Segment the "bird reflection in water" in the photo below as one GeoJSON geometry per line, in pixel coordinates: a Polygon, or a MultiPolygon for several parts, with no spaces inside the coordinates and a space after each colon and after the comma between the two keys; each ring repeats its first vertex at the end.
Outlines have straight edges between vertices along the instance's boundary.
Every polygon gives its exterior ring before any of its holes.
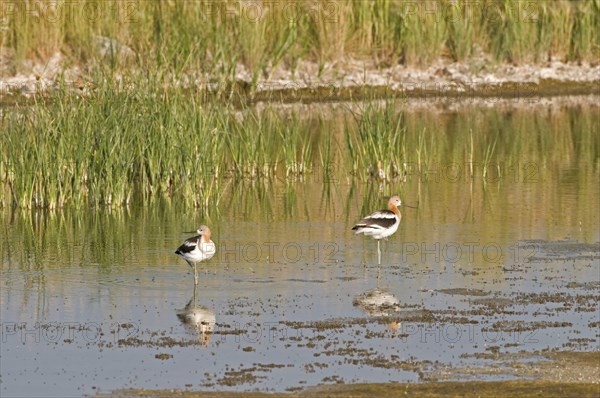
{"type": "Polygon", "coordinates": [[[208,347],[214,330],[216,319],[215,312],[204,306],[196,305],[196,286],[194,286],[193,295],[187,304],[184,309],[177,310],[177,316],[184,325],[186,329],[191,333],[198,336],[199,341],[203,347],[208,347]]]}
{"type": "MultiPolygon", "coordinates": [[[[393,315],[401,309],[398,298],[384,289],[378,287],[355,297],[353,301],[353,305],[358,307],[370,316],[375,317],[385,317],[393,315]]],[[[391,319],[387,326],[390,331],[397,331],[400,326],[400,322],[391,319]]]]}

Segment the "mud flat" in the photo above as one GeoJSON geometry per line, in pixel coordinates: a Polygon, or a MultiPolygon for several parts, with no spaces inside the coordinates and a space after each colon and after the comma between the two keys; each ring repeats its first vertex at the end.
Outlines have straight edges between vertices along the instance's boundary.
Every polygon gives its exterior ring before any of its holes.
{"type": "MultiPolygon", "coordinates": [[[[366,99],[396,97],[432,100],[474,100],[484,98],[499,98],[526,101],[541,97],[564,95],[592,95],[600,93],[600,70],[599,66],[567,64],[560,62],[551,62],[541,65],[490,65],[454,63],[441,60],[428,67],[422,68],[401,65],[384,68],[378,68],[370,62],[352,61],[340,65],[330,66],[319,78],[315,66],[307,63],[303,65],[304,70],[293,74],[288,71],[278,71],[268,80],[259,81],[254,89],[245,83],[245,91],[252,101],[310,102],[362,100],[366,99]]],[[[247,82],[247,79],[239,79],[238,84],[247,82]]]]}
{"type": "MultiPolygon", "coordinates": [[[[124,389],[97,396],[128,397],[361,397],[384,396],[466,397],[492,396],[501,397],[521,396],[526,397],[597,397],[600,393],[600,353],[597,349],[598,322],[587,316],[597,312],[599,282],[563,282],[557,291],[515,292],[504,294],[485,289],[463,288],[428,290],[432,301],[453,299],[456,305],[436,308],[402,302],[384,289],[378,288],[355,297],[353,305],[364,312],[367,316],[300,321],[282,321],[277,328],[288,330],[281,342],[286,350],[305,350],[311,359],[299,367],[297,363],[273,360],[269,355],[264,361],[233,365],[223,372],[205,373],[204,381],[199,387],[169,390],[124,389]],[[481,330],[486,335],[485,344],[475,344],[470,352],[464,352],[456,357],[424,358],[409,350],[404,355],[393,351],[373,349],[369,344],[375,341],[406,342],[415,337],[414,330],[406,325],[422,325],[429,334],[436,325],[452,325],[452,329],[481,330]],[[275,372],[300,372],[321,377],[319,383],[301,383],[276,392],[244,392],[237,389],[249,390],[275,372]],[[361,383],[343,373],[342,369],[347,366],[401,374],[414,374],[413,382],[361,383]],[[573,334],[562,344],[551,343],[556,334],[573,334]],[[564,314],[581,314],[582,319],[564,314]],[[507,338],[490,338],[503,335],[507,338]]],[[[524,248],[534,248],[533,255],[517,268],[505,269],[507,280],[517,279],[523,283],[530,273],[541,272],[551,274],[568,265],[565,261],[578,261],[583,268],[597,267],[600,244],[565,239],[557,241],[525,240],[517,243],[524,248]]],[[[181,349],[203,346],[203,340],[173,339],[165,333],[149,332],[141,334],[142,338],[124,339],[117,342],[118,347],[145,348],[156,350],[169,360],[181,349]]],[[[245,332],[217,322],[212,333],[216,342],[238,337],[245,332]]],[[[254,352],[259,347],[241,344],[239,348],[245,353],[254,352]]]]}
{"type": "MultiPolygon", "coordinates": [[[[479,397],[484,396],[507,397],[597,397],[600,393],[600,380],[598,376],[600,369],[600,352],[564,352],[559,352],[535,354],[540,360],[532,364],[524,365],[517,362],[530,355],[507,356],[507,359],[513,361],[513,370],[523,377],[535,378],[535,380],[450,382],[402,383],[344,384],[321,385],[294,392],[284,393],[196,391],[186,390],[154,390],[136,389],[115,391],[110,394],[99,394],[95,397],[120,397],[124,398],[147,397],[175,397],[192,398],[196,397],[251,398],[274,397],[290,398],[301,397],[342,397],[405,396],[434,397],[479,397]]],[[[496,366],[487,368],[470,368],[449,370],[452,373],[473,376],[477,374],[487,373],[492,374],[497,372],[496,366]]]]}
{"type": "MultiPolygon", "coordinates": [[[[570,95],[600,95],[600,65],[568,63],[554,61],[533,65],[494,64],[476,60],[469,63],[461,63],[440,60],[427,67],[420,67],[400,65],[381,67],[368,60],[349,60],[320,66],[314,62],[302,61],[293,71],[280,66],[256,79],[239,63],[236,69],[235,80],[220,81],[209,75],[197,73],[165,79],[168,86],[217,96],[223,100],[250,103],[262,102],[299,103],[346,101],[395,97],[434,100],[471,100],[490,98],[530,101],[542,97],[570,95]]],[[[84,66],[66,67],[63,54],[55,53],[44,65],[27,61],[18,73],[10,73],[5,70],[4,76],[0,75],[0,104],[7,104],[36,95],[48,95],[64,86],[84,95],[90,95],[99,82],[87,72],[84,66]]],[[[127,79],[132,70],[119,73],[114,83],[118,86],[127,79]]]]}
{"type": "Polygon", "coordinates": [[[100,394],[95,397],[120,397],[124,398],[145,397],[175,397],[192,398],[196,397],[251,398],[274,397],[290,398],[301,397],[349,397],[400,396],[437,397],[480,397],[484,396],[505,397],[597,397],[600,393],[600,386],[598,378],[600,359],[600,353],[561,352],[546,355],[547,360],[539,362],[535,365],[520,369],[525,376],[535,374],[538,378],[533,380],[484,382],[479,381],[463,382],[432,382],[419,384],[405,383],[351,384],[322,385],[297,392],[285,393],[237,392],[209,392],[182,390],[151,390],[137,389],[116,391],[108,395],[100,394]]]}

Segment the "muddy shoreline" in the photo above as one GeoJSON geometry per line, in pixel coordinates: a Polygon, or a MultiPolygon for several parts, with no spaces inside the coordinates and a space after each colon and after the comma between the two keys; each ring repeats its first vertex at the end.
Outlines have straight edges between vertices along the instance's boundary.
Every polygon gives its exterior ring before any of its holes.
{"type": "MultiPolygon", "coordinates": [[[[426,100],[473,101],[492,98],[524,102],[536,101],[540,98],[558,96],[600,95],[600,65],[566,63],[554,61],[533,65],[492,64],[475,60],[468,64],[440,60],[432,65],[420,67],[400,65],[381,67],[369,60],[350,60],[321,66],[312,62],[301,62],[293,71],[280,66],[267,71],[260,76],[254,76],[238,63],[234,79],[220,80],[207,74],[192,72],[177,76],[166,76],[163,85],[169,88],[189,90],[191,96],[202,95],[227,101],[249,104],[265,102],[284,103],[309,103],[351,101],[387,98],[401,98],[426,100]]],[[[0,104],[9,104],[36,96],[51,97],[53,92],[65,87],[75,93],[91,96],[99,83],[88,71],[90,66],[67,66],[62,55],[56,52],[46,63],[27,62],[15,73],[0,75],[0,104]]],[[[142,70],[130,69],[116,74],[114,84],[118,87],[127,86],[123,83],[142,70]]],[[[126,85],[131,89],[136,87],[134,83],[126,85]]]]}
{"type": "MultiPolygon", "coordinates": [[[[95,397],[120,397],[124,398],[147,397],[182,397],[187,398],[220,397],[260,398],[264,397],[285,398],[308,397],[356,397],[389,396],[448,397],[478,397],[485,396],[508,397],[518,396],[525,397],[597,397],[600,392],[600,386],[597,375],[600,370],[600,352],[578,352],[563,351],[550,353],[534,353],[542,359],[534,364],[523,364],[516,361],[511,365],[522,374],[523,380],[495,381],[468,381],[464,382],[450,381],[431,381],[423,383],[381,383],[349,384],[339,383],[315,386],[284,393],[262,392],[198,391],[184,389],[167,390],[133,389],[116,390],[110,393],[99,392],[95,397]]],[[[494,367],[463,369],[464,374],[474,374],[484,372],[494,372],[494,367]]],[[[522,355],[522,360],[527,355],[522,355]]]]}
{"type": "MultiPolygon", "coordinates": [[[[321,384],[317,386],[296,389],[285,393],[267,392],[199,391],[188,389],[160,390],[144,389],[124,389],[107,393],[99,391],[95,398],[108,397],[134,398],[139,397],[182,397],[186,398],[223,397],[257,398],[268,397],[294,398],[299,397],[355,397],[392,396],[447,397],[479,397],[484,396],[507,397],[519,396],[524,397],[597,397],[600,392],[600,386],[597,375],[600,370],[600,352],[582,352],[562,351],[560,352],[542,352],[512,356],[511,366],[521,374],[522,379],[502,381],[426,381],[422,383],[369,383],[347,384],[339,381],[333,384],[321,384]],[[518,362],[534,355],[542,359],[534,364],[518,362]]],[[[469,374],[473,375],[484,373],[494,374],[497,370],[497,367],[453,369],[453,373],[460,371],[465,375],[469,374]]]]}
{"type": "MultiPolygon", "coordinates": [[[[506,397],[559,397],[596,398],[600,392],[600,387],[596,384],[576,384],[552,382],[474,382],[468,383],[397,384],[371,384],[355,385],[351,387],[335,386],[325,388],[321,387],[306,392],[285,394],[252,392],[248,393],[224,392],[220,393],[164,390],[136,390],[115,392],[111,397],[133,398],[138,397],[171,397],[194,398],[214,397],[229,398],[265,398],[340,397],[369,398],[375,396],[438,397],[445,397],[478,398],[483,396],[506,397]]],[[[101,394],[96,397],[108,397],[101,394]]]]}
{"type": "MultiPolygon", "coordinates": [[[[463,382],[433,382],[420,384],[410,383],[382,383],[342,385],[344,384],[321,385],[297,392],[283,393],[249,392],[224,392],[180,390],[158,390],[136,389],[114,391],[109,394],[99,393],[96,398],[107,397],[124,398],[147,397],[171,397],[194,398],[212,397],[233,398],[261,398],[265,397],[278,398],[325,397],[344,397],[351,396],[357,398],[379,396],[455,397],[480,397],[484,396],[507,397],[597,397],[600,393],[600,385],[596,382],[565,382],[552,379],[552,373],[548,372],[547,377],[539,380],[483,382],[479,381],[463,382]]],[[[572,366],[577,366],[582,363],[589,368],[589,360],[597,362],[600,358],[597,352],[590,360],[590,356],[583,353],[572,353],[574,357],[582,356],[581,361],[575,360],[572,366]]],[[[553,363],[547,367],[561,366],[559,363],[553,363]]],[[[598,371],[597,365],[593,370],[598,371]]]]}

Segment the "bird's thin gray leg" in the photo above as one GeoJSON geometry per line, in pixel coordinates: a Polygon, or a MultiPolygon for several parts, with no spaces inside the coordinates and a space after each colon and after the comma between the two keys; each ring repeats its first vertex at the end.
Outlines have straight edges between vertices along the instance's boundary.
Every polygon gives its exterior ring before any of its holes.
{"type": "Polygon", "coordinates": [[[195,285],[199,284],[198,283],[198,279],[197,272],[196,263],[194,263],[194,275],[195,285]]]}
{"type": "Polygon", "coordinates": [[[380,240],[377,240],[378,246],[378,265],[382,264],[381,263],[381,257],[380,244],[380,240]]]}

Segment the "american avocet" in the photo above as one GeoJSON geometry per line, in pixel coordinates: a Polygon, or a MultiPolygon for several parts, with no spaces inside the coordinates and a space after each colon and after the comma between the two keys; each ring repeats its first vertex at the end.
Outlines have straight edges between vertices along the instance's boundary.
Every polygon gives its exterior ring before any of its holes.
{"type": "Polygon", "coordinates": [[[195,284],[199,283],[198,282],[196,263],[207,260],[213,257],[216,251],[215,243],[211,239],[211,232],[208,226],[202,224],[197,231],[187,232],[186,233],[198,232],[198,236],[196,236],[186,239],[182,245],[174,253],[185,259],[191,268],[193,262],[195,284]]]}
{"type": "MultiPolygon", "coordinates": [[[[382,238],[386,239],[397,231],[401,218],[401,214],[398,207],[402,206],[402,202],[398,196],[392,196],[388,202],[388,209],[374,212],[360,220],[357,224],[353,226],[352,230],[356,230],[356,234],[362,233],[366,236],[371,236],[378,241],[378,266],[381,262],[380,241],[382,238]]],[[[403,205],[409,207],[414,208],[413,206],[403,205]]]]}

